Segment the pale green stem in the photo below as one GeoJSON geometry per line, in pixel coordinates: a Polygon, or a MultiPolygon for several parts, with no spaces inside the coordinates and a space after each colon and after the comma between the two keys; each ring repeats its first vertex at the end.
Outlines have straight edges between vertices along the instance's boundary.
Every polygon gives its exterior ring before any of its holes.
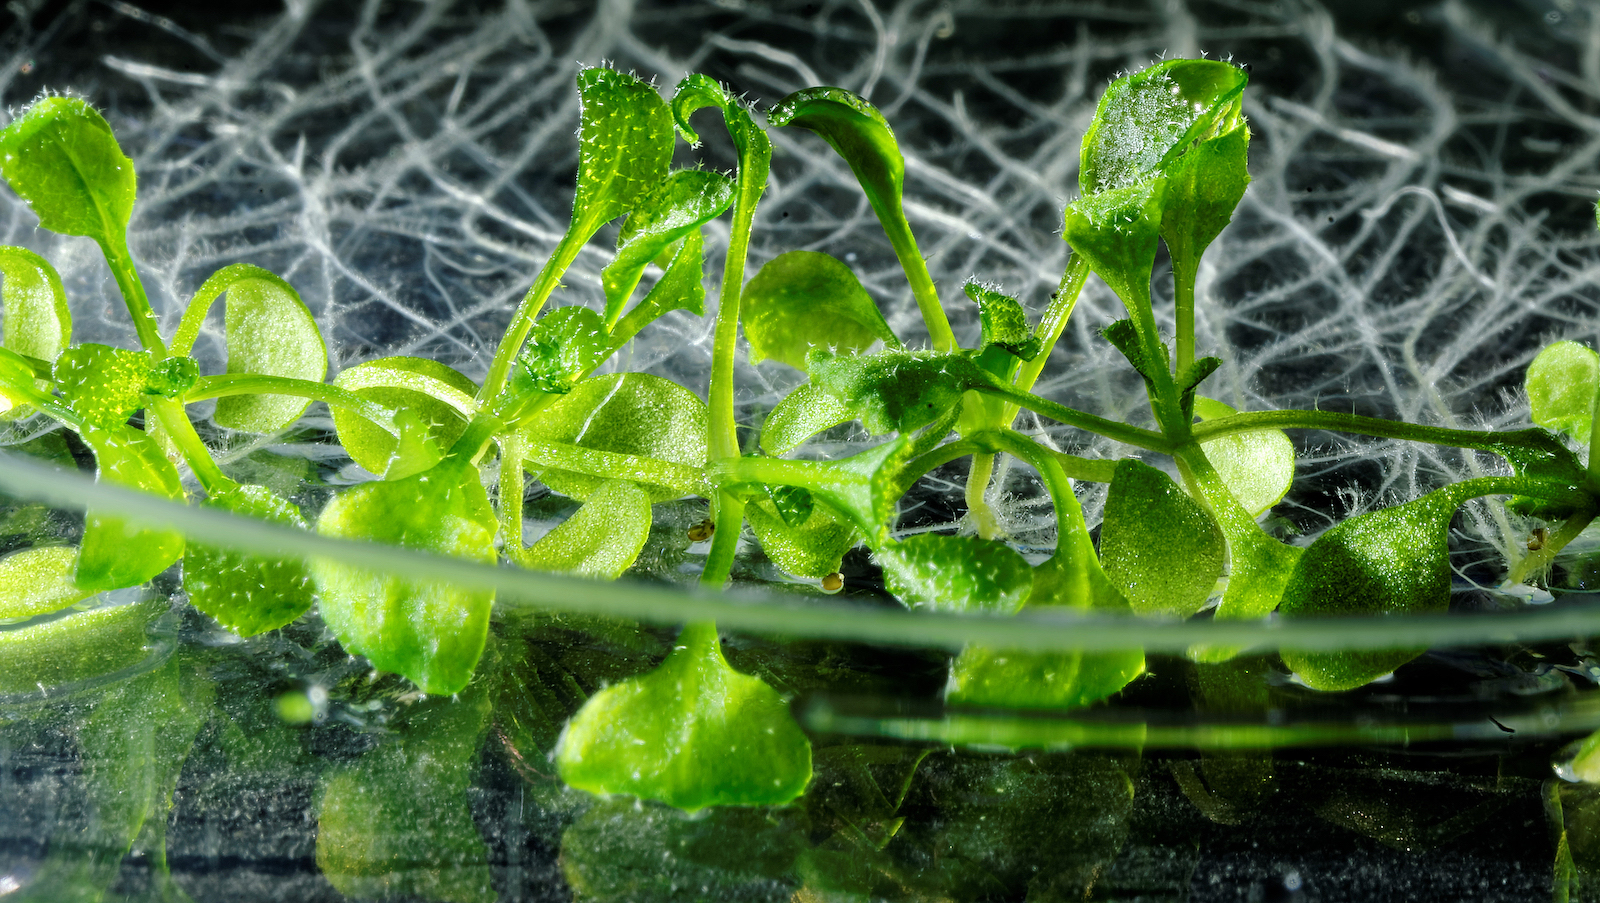
{"type": "Polygon", "coordinates": [[[995,539],[1001,532],[996,516],[986,498],[987,489],[993,473],[996,456],[992,453],[974,453],[966,485],[966,501],[969,517],[979,537],[985,539],[995,539]]]}
{"type": "Polygon", "coordinates": [[[1560,551],[1578,537],[1595,518],[1596,512],[1588,510],[1576,513],[1567,519],[1555,533],[1547,537],[1539,549],[1531,551],[1512,566],[1505,581],[1510,584],[1523,584],[1532,576],[1545,570],[1560,551]]]}
{"type": "Polygon", "coordinates": [[[476,396],[480,404],[494,401],[504,387],[511,366],[533,326],[539,313],[567,269],[596,230],[575,219],[526,294],[512,318],[510,326],[497,349],[484,382],[476,396]]]}
{"type": "Polygon", "coordinates": [[[227,396],[276,394],[306,398],[343,408],[362,417],[392,436],[399,436],[399,429],[393,422],[394,412],[354,392],[329,384],[294,378],[243,373],[201,377],[183,399],[186,404],[227,396]]]}
{"type": "Polygon", "coordinates": [[[157,360],[167,357],[167,349],[159,333],[158,324],[144,288],[126,246],[125,237],[116,243],[101,241],[100,246],[119,288],[131,317],[142,347],[153,354],[157,360]]]}
{"type": "Polygon", "coordinates": [[[1172,263],[1175,291],[1175,371],[1181,373],[1192,364],[1195,358],[1195,288],[1197,276],[1197,260],[1191,255],[1173,255],[1172,263]]]}
{"type": "Polygon", "coordinates": [[[235,487],[239,485],[221,472],[204,443],[197,434],[182,405],[175,400],[146,396],[147,413],[152,414],[163,432],[178,450],[209,496],[235,487]]]}
{"type": "Polygon", "coordinates": [[[1196,424],[1191,432],[1195,442],[1205,442],[1229,435],[1271,429],[1319,429],[1448,446],[1494,451],[1497,446],[1522,445],[1540,449],[1549,439],[1542,430],[1491,431],[1471,431],[1419,425],[1351,414],[1324,411],[1280,410],[1236,414],[1196,424]]]}
{"type": "Polygon", "coordinates": [[[524,455],[520,435],[514,431],[496,436],[499,447],[499,471],[498,504],[503,542],[503,548],[508,558],[520,565],[525,561],[526,551],[523,541],[523,499],[525,487],[524,455]]]}
{"type": "MultiPolygon", "coordinates": [[[[1013,382],[1016,387],[1024,391],[1030,391],[1047,364],[1052,350],[1064,330],[1090,272],[1086,259],[1074,254],[1069,260],[1057,290],[1042,316],[1034,335],[1041,340],[1041,351],[1033,360],[1022,363],[1013,382]]],[[[1002,425],[1010,425],[1020,408],[1011,404],[1008,408],[1010,416],[1002,425]]]]}
{"type": "Polygon", "coordinates": [[[957,349],[956,341],[925,260],[922,256],[908,224],[902,216],[884,216],[879,210],[881,222],[900,263],[907,276],[913,294],[930,335],[930,340],[934,350],[941,353],[951,353],[957,349]]]}
{"type": "Polygon", "coordinates": [[[977,391],[996,396],[1060,422],[1130,445],[1148,450],[1169,453],[1176,443],[1162,434],[1106,419],[1071,408],[1011,386],[974,386],[977,391]]]}

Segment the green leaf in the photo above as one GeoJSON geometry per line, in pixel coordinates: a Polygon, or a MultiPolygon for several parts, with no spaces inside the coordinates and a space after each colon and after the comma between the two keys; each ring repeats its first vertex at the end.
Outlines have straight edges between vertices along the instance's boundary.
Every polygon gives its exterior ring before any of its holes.
{"type": "Polygon", "coordinates": [[[967,296],[979,306],[981,325],[981,348],[998,347],[1024,361],[1032,361],[1042,348],[1041,340],[1033,334],[1025,312],[1017,300],[1001,293],[996,288],[970,280],[963,288],[967,296]]]}
{"type": "MultiPolygon", "coordinates": [[[[1165,369],[1169,363],[1166,359],[1153,363],[1146,356],[1138,334],[1138,329],[1133,319],[1125,318],[1113,322],[1102,329],[1101,334],[1108,342],[1112,344],[1147,381],[1151,381],[1158,370],[1165,369]]],[[[1164,351],[1165,345],[1159,347],[1164,351]]]]}
{"type": "MultiPolygon", "coordinates": [[[[259,556],[191,541],[185,551],[183,585],[192,605],[238,635],[246,637],[285,626],[309,610],[313,601],[313,584],[305,562],[298,558],[276,558],[259,556]]],[[[302,530],[309,528],[297,507],[260,485],[237,485],[209,496],[206,506],[302,530]]]]}
{"type": "Polygon", "coordinates": [[[1174,382],[1180,394],[1180,405],[1185,412],[1185,416],[1192,419],[1194,415],[1194,401],[1196,388],[1223,364],[1220,358],[1208,356],[1196,360],[1175,375],[1174,382]]]}
{"type": "Polygon", "coordinates": [[[24,619],[64,609],[88,597],[90,593],[78,587],[72,579],[79,550],[69,546],[37,546],[13,552],[0,558],[0,622],[15,619],[24,619]]]}
{"type": "MultiPolygon", "coordinates": [[[[610,374],[583,380],[524,427],[525,436],[536,441],[574,444],[587,449],[654,458],[695,468],[703,467],[707,461],[708,409],[699,397],[668,379],[641,373],[610,374]]],[[[583,501],[605,481],[604,477],[551,468],[540,473],[540,478],[555,491],[583,501]]],[[[680,497],[682,492],[663,486],[646,486],[654,503],[680,497]]]]}
{"type": "Polygon", "coordinates": [[[782,99],[767,114],[768,124],[775,127],[796,126],[816,132],[849,164],[875,212],[887,228],[892,221],[905,222],[901,207],[904,171],[904,160],[890,126],[876,107],[850,91],[835,87],[813,87],[800,90],[782,99]]]}
{"type": "MultiPolygon", "coordinates": [[[[1461,500],[1451,486],[1404,504],[1364,514],[1339,523],[1316,540],[1302,556],[1287,585],[1280,611],[1286,617],[1306,617],[1441,613],[1448,611],[1451,582],[1448,541],[1450,522],[1461,500]]],[[[1384,675],[1420,654],[1423,648],[1340,652],[1281,650],[1282,659],[1307,685],[1320,690],[1344,690],[1358,687],[1384,675]]]]}
{"type": "Polygon", "coordinates": [[[1106,574],[1125,597],[1138,615],[1186,618],[1201,609],[1224,569],[1227,545],[1211,515],[1161,472],[1130,458],[1117,463],[1106,504],[1101,537],[1101,560],[1106,574]]]}
{"type": "Polygon", "coordinates": [[[693,146],[698,147],[701,140],[688,121],[693,113],[705,107],[716,107],[722,114],[728,131],[740,158],[741,182],[748,174],[758,193],[768,177],[766,167],[771,155],[770,142],[765,132],[752,118],[746,105],[728,93],[725,87],[708,76],[692,72],[677,85],[671,104],[671,110],[679,132],[693,146]],[[759,165],[759,173],[751,171],[754,164],[759,165]]]}
{"type": "Polygon", "coordinates": [[[726,459],[712,463],[710,477],[727,485],[744,483],[802,487],[843,516],[865,536],[869,544],[877,547],[888,542],[887,525],[894,515],[895,507],[904,490],[900,480],[906,465],[920,453],[913,434],[903,434],[895,439],[846,458],[828,461],[789,460],[754,456],[726,459]]]}
{"type": "Polygon", "coordinates": [[[886,588],[909,607],[942,611],[1014,614],[1027,599],[1033,584],[1033,571],[1019,553],[1004,543],[970,536],[919,534],[876,548],[875,558],[883,567],[886,588]]]}
{"type": "Polygon", "coordinates": [[[724,660],[714,625],[701,623],[687,626],[670,656],[652,673],[610,686],[593,696],[570,722],[555,754],[560,775],[569,785],[598,794],[627,793],[693,812],[709,806],[783,805],[801,795],[811,777],[811,748],[779,695],[759,679],[736,672],[724,660]]]}
{"type": "Polygon", "coordinates": [[[134,412],[143,406],[143,396],[152,365],[152,357],[148,352],[127,350],[98,344],[83,344],[64,351],[55,362],[54,377],[60,391],[71,409],[90,425],[106,429],[122,427],[134,412]]]}
{"type": "Polygon", "coordinates": [[[784,518],[773,500],[759,500],[746,505],[746,515],[763,552],[784,572],[799,577],[818,579],[840,571],[843,556],[859,541],[861,534],[850,522],[825,504],[813,504],[806,519],[794,525],[784,518]]]}
{"type": "MultiPolygon", "coordinates": [[[[291,285],[268,270],[247,264],[234,264],[215,272],[195,293],[170,346],[174,354],[185,355],[191,350],[207,312],[219,296],[226,294],[224,321],[228,373],[267,375],[323,382],[327,372],[327,349],[313,317],[291,285]]],[[[263,394],[219,397],[214,419],[221,426],[261,433],[275,432],[295,421],[310,403],[308,399],[296,396],[263,394]]]]}
{"type": "Polygon", "coordinates": [[[28,249],[17,247],[0,247],[0,301],[4,307],[3,347],[20,354],[49,362],[54,361],[69,344],[72,325],[71,314],[59,275],[46,260],[28,249]]]}
{"type": "Polygon", "coordinates": [[[318,803],[316,861],[324,877],[341,893],[351,898],[372,899],[402,897],[458,903],[492,903],[496,898],[488,863],[489,851],[474,822],[469,803],[477,751],[490,713],[488,694],[477,689],[457,699],[431,700],[407,715],[398,737],[381,737],[379,745],[354,762],[335,766],[322,779],[318,803]]]}
{"type": "Polygon", "coordinates": [[[751,349],[751,363],[770,358],[805,371],[807,353],[814,348],[834,350],[848,355],[861,351],[880,339],[893,348],[901,345],[883,317],[877,305],[848,266],[825,253],[793,250],[769,261],[746,286],[741,298],[741,317],[751,349]]]}
{"type": "Polygon", "coordinates": [[[147,372],[143,389],[144,394],[158,395],[165,398],[178,399],[185,395],[197,382],[200,374],[198,362],[189,357],[168,357],[159,361],[147,372]]]}
{"type": "Polygon", "coordinates": [[[814,509],[814,501],[810,492],[802,487],[797,487],[780,485],[766,487],[769,496],[777,512],[786,524],[792,527],[799,527],[809,519],[814,509]]]}
{"type": "Polygon", "coordinates": [[[525,568],[610,580],[616,579],[634,562],[648,537],[652,522],[651,499],[644,488],[620,479],[601,483],[573,515],[538,540],[516,560],[525,568]]]}
{"type": "MultiPolygon", "coordinates": [[[[95,592],[143,584],[165,570],[184,552],[184,535],[173,530],[145,528],[122,515],[102,515],[89,510],[74,577],[81,590],[95,592]]],[[[99,480],[147,492],[165,499],[182,500],[183,492],[178,472],[154,441],[142,433],[124,425],[114,428],[85,427],[79,434],[95,455],[99,480]]]]}
{"type": "MultiPolygon", "coordinates": [[[[1232,494],[1251,517],[1259,516],[1278,503],[1292,486],[1296,461],[1294,444],[1282,430],[1261,430],[1235,434],[1201,443],[1201,448],[1232,494]]],[[[1197,396],[1194,400],[1194,414],[1202,421],[1217,419],[1237,413],[1235,409],[1221,402],[1197,396]]]]}
{"type": "Polygon", "coordinates": [[[686,310],[698,317],[704,314],[705,291],[703,281],[704,237],[697,229],[685,236],[660,279],[652,287],[641,304],[651,321],[673,310],[686,310]]]}
{"type": "Polygon", "coordinates": [[[580,235],[592,235],[601,225],[629,211],[667,175],[674,144],[672,114],[654,87],[630,75],[599,66],[581,71],[577,78],[581,107],[578,178],[572,229],[580,235]]]}
{"type": "Polygon", "coordinates": [[[1196,260],[1228,224],[1251,179],[1246,168],[1250,132],[1242,123],[1223,134],[1203,141],[1167,169],[1167,184],[1161,233],[1174,259],[1196,260]]]}
{"type": "Polygon", "coordinates": [[[872,355],[836,356],[820,349],[812,352],[809,367],[812,383],[860,413],[863,424],[874,434],[894,432],[906,433],[932,423],[956,407],[966,390],[995,384],[995,378],[964,354],[941,354],[929,352],[887,351],[872,355]]]}
{"type": "Polygon", "coordinates": [[[619,236],[617,257],[602,270],[601,278],[606,297],[605,323],[610,326],[616,323],[648,264],[667,249],[725,211],[733,201],[735,191],[734,182],[721,174],[696,170],[679,170],[670,174],[631,210],[619,236]]]}
{"type": "Polygon", "coordinates": [[[434,465],[465,429],[475,407],[476,384],[452,368],[428,359],[400,356],[377,359],[342,371],[332,383],[388,408],[412,413],[424,429],[420,438],[412,434],[417,443],[432,451],[402,449],[393,435],[343,406],[329,406],[338,438],[352,459],[369,472],[390,480],[411,476],[434,465]]]}
{"type": "Polygon", "coordinates": [[[513,386],[519,388],[525,379],[528,388],[548,394],[564,394],[570,391],[573,384],[607,359],[610,353],[611,338],[600,316],[587,308],[577,307],[563,307],[549,312],[536,323],[518,359],[518,365],[512,377],[513,386]]]}
{"type": "MultiPolygon", "coordinates": [[[[311,564],[321,597],[320,613],[348,652],[367,656],[376,668],[402,674],[428,694],[455,694],[467,684],[484,649],[494,592],[465,589],[446,581],[412,581],[319,558],[311,564]]],[[[497,561],[494,541],[498,524],[475,467],[448,463],[405,479],[365,483],[337,495],[323,511],[316,527],[320,535],[385,543],[487,563],[497,561]]]]}
{"type": "Polygon", "coordinates": [[[1241,106],[1247,75],[1241,68],[1221,61],[1174,59],[1115,80],[1102,95],[1081,146],[1080,187],[1085,195],[1125,188],[1170,171],[1176,162],[1205,140],[1233,131],[1242,124],[1241,106]]]}
{"type": "Polygon", "coordinates": [[[857,418],[856,409],[825,391],[814,383],[806,382],[797,387],[774,407],[762,425],[761,448],[770,455],[783,455],[793,450],[817,433],[857,418]]]}
{"type": "Polygon", "coordinates": [[[103,245],[123,245],[136,193],[136,178],[132,161],[123,154],[108,123],[85,101],[76,97],[50,96],[38,99],[0,133],[0,174],[38,216],[42,227],[61,234],[91,237],[103,245]]]}
{"type": "Polygon", "coordinates": [[[1591,437],[1594,407],[1600,384],[1600,356],[1593,350],[1576,342],[1562,341],[1549,345],[1540,352],[1529,366],[1525,381],[1533,421],[1538,425],[1567,434],[1586,446],[1591,437]]]}
{"type": "Polygon", "coordinates": [[[1114,291],[1134,317],[1134,323],[1141,331],[1146,328],[1141,312],[1150,308],[1150,285],[1159,238],[1166,184],[1164,179],[1156,178],[1148,181],[1082,196],[1065,209],[1063,237],[1076,253],[1084,257],[1091,269],[1114,291]]]}

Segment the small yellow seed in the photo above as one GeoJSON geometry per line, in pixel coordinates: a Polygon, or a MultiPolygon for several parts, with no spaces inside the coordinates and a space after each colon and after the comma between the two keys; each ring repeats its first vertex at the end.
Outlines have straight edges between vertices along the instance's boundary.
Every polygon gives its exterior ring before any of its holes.
{"type": "Polygon", "coordinates": [[[688,537],[691,542],[702,542],[710,539],[715,531],[715,523],[709,518],[700,522],[689,528],[688,533],[688,537]]]}
{"type": "Polygon", "coordinates": [[[838,593],[843,587],[844,583],[842,575],[837,572],[833,572],[822,578],[821,585],[822,590],[827,593],[838,593]]]}

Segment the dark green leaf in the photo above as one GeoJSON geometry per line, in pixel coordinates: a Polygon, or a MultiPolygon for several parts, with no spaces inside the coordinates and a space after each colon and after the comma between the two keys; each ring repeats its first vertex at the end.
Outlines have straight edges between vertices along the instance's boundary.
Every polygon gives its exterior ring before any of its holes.
{"type": "Polygon", "coordinates": [[[57,233],[90,237],[104,245],[121,246],[124,240],[136,193],[136,178],[132,161],[123,154],[108,123],[85,101],[77,97],[49,96],[39,99],[0,132],[0,174],[39,217],[41,226],[57,233]]]}
{"type": "Polygon", "coordinates": [[[1118,462],[1107,499],[1101,537],[1101,560],[1106,574],[1139,615],[1185,618],[1200,610],[1223,571],[1226,558],[1225,539],[1208,511],[1189,497],[1162,472],[1129,458],[1118,462]]]}
{"type": "Polygon", "coordinates": [[[761,448],[771,455],[787,454],[817,433],[856,418],[856,409],[808,381],[797,387],[774,407],[762,425],[761,448]]]}
{"type": "Polygon", "coordinates": [[[1081,149],[1080,188],[1087,195],[1126,188],[1163,174],[1200,142],[1232,131],[1241,125],[1241,98],[1248,77],[1241,68],[1221,61],[1176,59],[1155,65],[1114,81],[1102,95],[1081,149]]]}
{"type": "Polygon", "coordinates": [[[1220,367],[1222,363],[1221,359],[1216,357],[1205,357],[1194,361],[1175,376],[1175,383],[1180,395],[1180,403],[1189,418],[1194,416],[1194,394],[1197,387],[1220,367]]]}
{"type": "MultiPolygon", "coordinates": [[[[1448,541],[1450,521],[1461,501],[1450,486],[1405,504],[1346,519],[1319,537],[1301,558],[1285,590],[1281,611],[1285,617],[1344,616],[1439,613],[1448,610],[1451,582],[1448,541]]],[[[1416,657],[1423,650],[1414,648],[1352,652],[1315,652],[1284,649],[1281,656],[1308,686],[1325,690],[1344,690],[1364,685],[1416,657]]]]}
{"type": "Polygon", "coordinates": [[[981,325],[981,348],[998,347],[1025,361],[1032,361],[1041,350],[1041,340],[1033,334],[1021,304],[993,287],[970,281],[963,287],[966,295],[979,306],[981,325]]]}
{"type": "MultiPolygon", "coordinates": [[[[428,694],[453,695],[466,686],[484,648],[494,592],[460,587],[446,581],[413,581],[320,558],[311,565],[321,596],[320,613],[347,651],[368,657],[376,668],[402,674],[428,694]]],[[[448,463],[405,479],[362,484],[337,495],[322,512],[316,531],[322,535],[379,542],[492,564],[498,558],[494,543],[498,524],[475,467],[448,463]]]]}
{"type": "Polygon", "coordinates": [[[793,720],[783,699],[761,680],[734,671],[724,660],[714,624],[695,624],[685,628],[673,653],[652,673],[610,686],[590,699],[569,724],[555,755],[561,777],[571,786],[599,794],[627,793],[694,812],[709,806],[781,805],[801,795],[811,777],[811,744],[793,720]]]}
{"type": "Polygon", "coordinates": [[[1532,419],[1538,425],[1567,434],[1583,444],[1587,444],[1591,436],[1594,406],[1600,387],[1600,356],[1593,350],[1576,342],[1562,341],[1549,345],[1540,352],[1529,366],[1525,379],[1532,419]]]}
{"type": "Polygon", "coordinates": [[[152,394],[174,399],[180,398],[194,386],[199,377],[199,364],[191,357],[167,357],[156,363],[147,373],[143,390],[145,394],[152,394]]]}
{"type": "Polygon", "coordinates": [[[873,433],[908,432],[933,423],[960,403],[966,390],[995,384],[994,378],[966,355],[923,352],[890,351],[860,356],[837,356],[819,349],[812,352],[809,369],[814,384],[861,414],[862,423],[873,433]]]}
{"type": "Polygon", "coordinates": [[[0,622],[16,619],[24,619],[57,611],[79,602],[91,594],[75,585],[72,579],[79,550],[69,546],[35,546],[10,553],[0,558],[0,622]]]}
{"type": "MultiPolygon", "coordinates": [[[[530,440],[572,444],[587,449],[648,457],[697,468],[705,466],[709,428],[707,406],[694,393],[665,378],[639,373],[598,376],[577,383],[572,392],[555,401],[523,429],[530,440]]],[[[583,501],[605,481],[604,477],[550,468],[539,473],[540,479],[556,491],[583,501]]],[[[665,486],[649,486],[652,501],[665,501],[682,496],[681,492],[665,486]]]]}
{"type": "MultiPolygon", "coordinates": [[[[89,511],[74,578],[80,589],[93,592],[143,584],[166,569],[184,552],[184,535],[171,530],[146,528],[121,515],[103,515],[89,511]]],[[[95,455],[99,480],[125,486],[168,499],[182,500],[183,492],[178,472],[155,442],[142,433],[124,425],[113,428],[85,427],[79,434],[95,455]]]]}
{"type": "Polygon", "coordinates": [[[1024,604],[1032,587],[1033,571],[1022,557],[1006,543],[967,536],[916,534],[899,542],[880,545],[874,555],[883,568],[886,588],[909,607],[944,611],[1012,614],[1024,604]]]}
{"type": "Polygon", "coordinates": [[[129,417],[144,404],[142,400],[153,360],[148,352],[126,350],[98,344],[83,344],[64,351],[55,362],[54,377],[60,391],[73,411],[91,426],[112,429],[125,425],[129,417]]]}
{"type": "Polygon", "coordinates": [[[609,326],[616,323],[647,265],[672,245],[725,211],[733,201],[735,190],[733,181],[721,174],[696,170],[680,170],[670,174],[632,209],[619,235],[617,256],[601,273],[606,299],[605,323],[609,326]]]}
{"type": "Polygon", "coordinates": [[[1137,328],[1132,319],[1125,318],[1113,322],[1101,330],[1102,336],[1123,354],[1136,371],[1148,380],[1152,379],[1157,370],[1166,368],[1166,361],[1152,363],[1147,359],[1139,338],[1137,328]]]}
{"type": "Polygon", "coordinates": [[[582,109],[579,133],[579,163],[573,222],[576,233],[591,236],[599,226],[629,211],[666,176],[674,144],[672,114],[654,87],[632,76],[602,66],[583,70],[577,80],[582,109]]]}
{"type": "Polygon", "coordinates": [[[823,578],[840,570],[843,556],[859,541],[860,533],[851,523],[825,504],[813,504],[806,519],[798,524],[792,524],[781,515],[776,505],[770,500],[759,500],[746,506],[746,515],[763,552],[784,572],[798,577],[823,578]]]}
{"type": "Polygon", "coordinates": [[[600,484],[573,515],[538,540],[517,559],[523,567],[607,580],[617,579],[634,562],[648,537],[652,522],[651,501],[648,493],[635,483],[613,479],[600,484]]]}
{"type": "Polygon", "coordinates": [[[36,253],[21,247],[0,247],[0,276],[4,277],[0,289],[0,301],[4,308],[3,348],[44,361],[54,361],[70,342],[72,321],[63,286],[55,269],[36,253]]]}
{"type": "Polygon", "coordinates": [[[861,286],[852,269],[829,255],[810,251],[790,251],[768,262],[746,287],[741,297],[741,317],[751,348],[751,363],[771,358],[805,371],[807,355],[812,348],[830,349],[847,354],[858,352],[880,339],[893,348],[901,346],[874,301],[861,286]]]}
{"type": "MultiPolygon", "coordinates": [[[[285,626],[309,610],[313,601],[313,584],[305,562],[298,558],[269,558],[190,541],[185,553],[183,584],[192,605],[238,635],[246,637],[285,626]]],[[[262,486],[238,485],[209,496],[206,506],[302,530],[309,529],[298,508],[262,486]]]]}
{"type": "Polygon", "coordinates": [[[410,437],[408,447],[402,448],[395,436],[343,406],[329,406],[340,442],[353,460],[369,472],[391,480],[408,477],[433,466],[463,432],[475,406],[473,397],[478,388],[471,380],[446,365],[427,359],[411,357],[390,357],[367,362],[342,371],[332,383],[385,407],[402,411],[395,419],[402,429],[402,438],[410,437]],[[411,422],[423,428],[420,436],[415,429],[408,430],[403,418],[408,413],[415,415],[411,422]]]}
{"type": "Polygon", "coordinates": [[[1196,260],[1230,221],[1232,214],[1250,181],[1246,165],[1250,132],[1242,123],[1223,134],[1203,141],[1167,169],[1167,184],[1161,233],[1174,259],[1196,260]]]}
{"type": "Polygon", "coordinates": [[[516,371],[512,378],[515,386],[525,379],[535,391],[553,394],[566,394],[576,381],[601,364],[609,356],[611,340],[604,321],[593,311],[580,307],[564,307],[549,312],[536,323],[519,357],[516,371]]]}
{"type": "Polygon", "coordinates": [[[790,94],[768,111],[767,121],[772,127],[796,126],[816,132],[849,164],[875,212],[887,228],[891,221],[905,222],[901,207],[904,170],[904,160],[890,127],[882,115],[873,105],[850,91],[835,87],[812,87],[790,94]]]}
{"type": "Polygon", "coordinates": [[[810,492],[802,487],[784,486],[766,486],[770,498],[777,512],[788,526],[797,528],[803,525],[810,517],[813,512],[814,501],[810,492]]]}

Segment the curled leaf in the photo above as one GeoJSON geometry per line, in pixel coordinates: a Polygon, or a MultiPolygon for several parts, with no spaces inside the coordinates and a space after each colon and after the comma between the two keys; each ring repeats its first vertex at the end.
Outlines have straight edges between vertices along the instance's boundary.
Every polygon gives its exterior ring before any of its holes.
{"type": "Polygon", "coordinates": [[[136,194],[136,178],[132,161],[123,154],[109,125],[84,99],[66,96],[46,96],[32,104],[0,133],[0,174],[38,216],[42,227],[61,234],[91,237],[103,245],[122,245],[136,194]]]}
{"type": "Polygon", "coordinates": [[[337,435],[351,459],[371,473],[393,480],[413,475],[434,465],[465,429],[475,407],[473,397],[478,387],[469,379],[448,366],[425,358],[397,356],[374,360],[342,371],[332,382],[380,405],[403,412],[396,420],[401,427],[405,447],[394,435],[343,406],[330,406],[337,435]]]}
{"type": "Polygon", "coordinates": [[[17,247],[0,247],[0,302],[4,309],[3,347],[17,353],[48,362],[54,361],[70,342],[72,323],[70,311],[59,275],[46,260],[28,249],[17,247]]]}
{"type": "Polygon", "coordinates": [[[963,288],[967,296],[979,306],[981,326],[981,349],[997,347],[1024,361],[1032,361],[1042,348],[1040,339],[1033,334],[1025,312],[1018,301],[992,287],[970,280],[963,288]]]}
{"type": "Polygon", "coordinates": [[[598,314],[583,307],[564,307],[549,312],[536,323],[518,359],[518,366],[511,377],[514,388],[525,380],[531,389],[548,394],[566,394],[575,382],[603,362],[609,356],[611,339],[604,322],[598,314]]]}
{"type": "Polygon", "coordinates": [[[652,519],[650,495],[642,488],[630,481],[612,480],[600,484],[576,512],[515,558],[525,568],[614,581],[633,564],[649,535],[652,519]]]}

